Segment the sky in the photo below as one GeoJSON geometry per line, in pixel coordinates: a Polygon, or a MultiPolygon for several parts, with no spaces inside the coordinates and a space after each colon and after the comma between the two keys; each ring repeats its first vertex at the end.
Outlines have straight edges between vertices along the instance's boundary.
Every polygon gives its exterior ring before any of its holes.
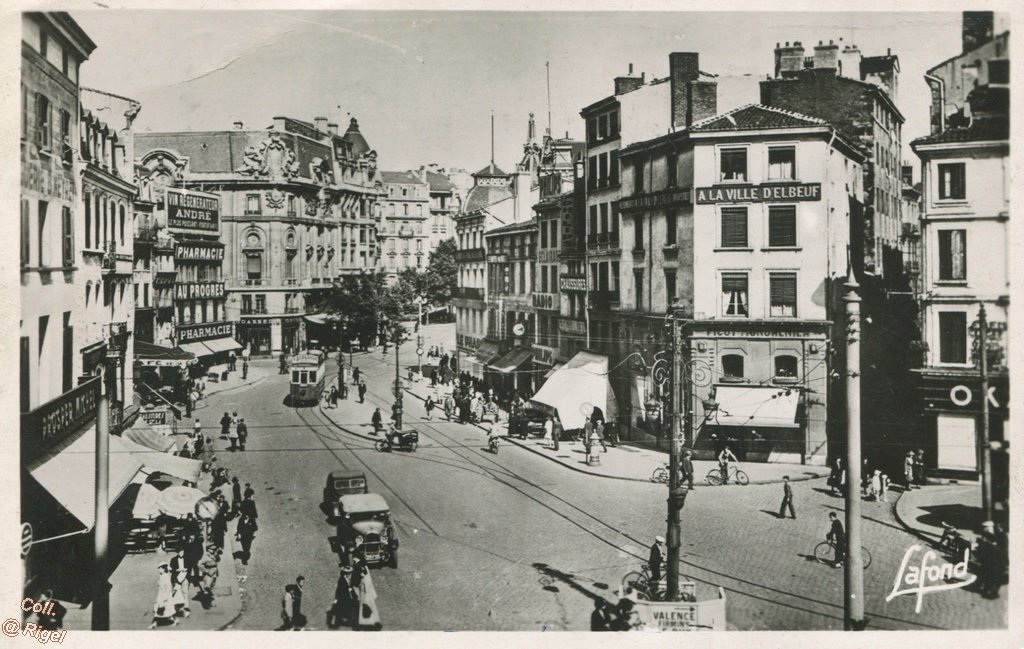
{"type": "Polygon", "coordinates": [[[630,62],[649,79],[667,76],[670,51],[698,51],[701,71],[719,75],[719,112],[758,100],[758,81],[773,72],[773,50],[777,42],[802,41],[809,56],[819,40],[857,44],[864,55],[898,54],[901,68],[898,106],[905,116],[904,159],[914,159],[907,142],[928,132],[929,93],[922,76],[928,68],[960,52],[960,13],[551,12],[391,11],[126,11],[84,10],[71,13],[98,46],[81,71],[82,85],[132,97],[143,104],[135,126],[139,131],[226,130],[238,119],[248,128],[265,128],[277,114],[308,120],[322,114],[345,128],[353,115],[385,169],[408,169],[431,163],[474,171],[490,161],[490,115],[495,114],[495,162],[508,172],[521,157],[529,113],[535,112],[539,134],[547,127],[546,63],[550,65],[551,128],[554,135],[582,139],[585,129],[578,110],[613,93],[613,77],[626,74],[630,62]]]}

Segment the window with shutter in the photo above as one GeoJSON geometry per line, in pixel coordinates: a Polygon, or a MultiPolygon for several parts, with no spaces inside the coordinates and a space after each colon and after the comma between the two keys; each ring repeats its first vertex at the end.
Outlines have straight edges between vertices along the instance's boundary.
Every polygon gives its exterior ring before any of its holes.
{"type": "Polygon", "coordinates": [[[619,151],[611,151],[609,159],[609,185],[614,186],[619,184],[619,169],[620,165],[619,160],[619,151]]]}
{"type": "Polygon", "coordinates": [[[633,218],[634,232],[634,242],[633,249],[639,251],[645,250],[643,228],[643,219],[640,213],[636,213],[633,218]]]}
{"type": "Polygon", "coordinates": [[[37,94],[36,99],[36,143],[38,147],[49,150],[51,147],[51,112],[50,103],[47,97],[41,94],[37,94]]]}
{"type": "Polygon", "coordinates": [[[721,247],[726,248],[744,248],[748,247],[747,225],[747,208],[723,208],[721,213],[722,235],[721,247]]]}
{"type": "Polygon", "coordinates": [[[669,210],[666,214],[666,229],[665,246],[673,246],[677,244],[677,213],[673,210],[669,210]]]}
{"type": "Polygon", "coordinates": [[[250,254],[246,256],[246,270],[248,279],[260,279],[262,275],[262,256],[258,254],[250,254]]]}
{"type": "Polygon", "coordinates": [[[796,317],[796,288],[797,278],[795,273],[771,273],[770,278],[770,316],[775,317],[796,317]]]}
{"type": "Polygon", "coordinates": [[[71,210],[69,206],[63,206],[62,211],[62,259],[64,267],[69,267],[74,265],[74,227],[71,210]]]}
{"type": "Polygon", "coordinates": [[[944,230],[938,232],[939,248],[939,280],[966,280],[966,230],[944,230]]]}
{"type": "Polygon", "coordinates": [[[967,362],[967,354],[966,345],[967,333],[966,312],[939,312],[939,336],[940,340],[939,359],[940,363],[951,363],[962,364],[967,362]]]}
{"type": "Polygon", "coordinates": [[[748,305],[748,276],[744,273],[723,273],[722,278],[722,297],[723,315],[730,316],[741,316],[745,317],[749,314],[748,305]]]}
{"type": "Polygon", "coordinates": [[[597,188],[598,174],[598,160],[597,156],[590,156],[588,163],[588,188],[593,189],[597,188]]]}
{"type": "Polygon", "coordinates": [[[768,237],[768,247],[793,247],[797,245],[796,228],[796,208],[792,206],[770,206],[768,221],[769,230],[768,237]]]}
{"type": "Polygon", "coordinates": [[[965,189],[965,163],[938,164],[939,186],[939,200],[962,200],[966,198],[965,189]]]}

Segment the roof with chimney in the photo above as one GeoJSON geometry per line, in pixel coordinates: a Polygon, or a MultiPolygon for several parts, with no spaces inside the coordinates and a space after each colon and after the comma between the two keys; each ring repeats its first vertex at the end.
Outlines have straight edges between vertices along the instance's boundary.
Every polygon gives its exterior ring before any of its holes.
{"type": "Polygon", "coordinates": [[[948,143],[958,143],[992,141],[1009,141],[1009,117],[1004,115],[990,117],[974,119],[969,126],[963,127],[951,128],[939,133],[918,138],[911,142],[912,147],[935,144],[948,143]]]}
{"type": "Polygon", "coordinates": [[[414,172],[410,171],[380,171],[382,182],[388,184],[392,183],[397,184],[425,184],[421,178],[414,172]]]}
{"type": "Polygon", "coordinates": [[[820,126],[828,124],[823,120],[794,112],[757,104],[749,104],[715,116],[694,123],[687,130],[691,132],[707,132],[722,131],[778,129],[820,126]]]}
{"type": "Polygon", "coordinates": [[[474,177],[506,177],[509,175],[496,166],[492,160],[488,165],[472,175],[474,177]]]}
{"type": "Polygon", "coordinates": [[[430,191],[437,192],[454,191],[455,187],[451,182],[448,176],[444,174],[427,170],[426,173],[426,179],[430,186],[430,191]]]}
{"type": "Polygon", "coordinates": [[[898,56],[887,54],[888,55],[868,56],[862,57],[860,63],[860,72],[861,76],[886,72],[893,70],[899,70],[899,65],[898,56]]]}

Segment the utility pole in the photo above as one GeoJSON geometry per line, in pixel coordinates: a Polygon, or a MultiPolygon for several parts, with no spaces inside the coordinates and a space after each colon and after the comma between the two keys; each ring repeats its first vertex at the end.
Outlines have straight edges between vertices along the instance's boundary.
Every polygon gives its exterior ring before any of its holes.
{"type": "Polygon", "coordinates": [[[979,344],[982,412],[981,421],[982,499],[985,520],[993,520],[991,461],[990,434],[990,419],[988,395],[989,384],[987,354],[987,316],[984,304],[982,303],[979,310],[979,332],[978,336],[979,344]]]}
{"type": "Polygon", "coordinates": [[[95,501],[94,556],[91,622],[91,630],[96,631],[109,631],[109,595],[107,565],[109,522],[108,504],[109,480],[109,447],[110,387],[108,383],[107,370],[104,366],[101,370],[101,393],[96,416],[95,465],[95,501]]]}
{"type": "Polygon", "coordinates": [[[845,630],[862,630],[865,624],[864,615],[864,593],[861,530],[861,504],[860,491],[862,466],[861,453],[860,380],[860,314],[861,298],[857,292],[858,287],[852,265],[848,260],[848,274],[845,284],[847,292],[843,299],[846,304],[847,330],[846,391],[847,427],[847,483],[845,496],[846,516],[846,548],[844,590],[845,630]]]}
{"type": "Polygon", "coordinates": [[[394,327],[395,365],[395,398],[394,411],[395,427],[398,432],[402,431],[403,399],[400,380],[399,350],[400,344],[400,331],[399,326],[396,322],[394,327]]]}
{"type": "MultiPolygon", "coordinates": [[[[676,421],[678,411],[676,391],[680,383],[678,361],[680,357],[679,350],[679,327],[673,311],[668,321],[671,331],[671,348],[669,356],[669,387],[667,397],[664,401],[665,414],[663,418],[667,425],[670,437],[669,496],[667,500],[668,513],[667,556],[667,588],[666,601],[676,601],[680,600],[679,577],[679,569],[681,538],[680,510],[686,495],[680,484],[680,456],[681,452],[680,431],[676,421]]],[[[687,380],[683,379],[684,386],[688,384],[687,380]]]]}

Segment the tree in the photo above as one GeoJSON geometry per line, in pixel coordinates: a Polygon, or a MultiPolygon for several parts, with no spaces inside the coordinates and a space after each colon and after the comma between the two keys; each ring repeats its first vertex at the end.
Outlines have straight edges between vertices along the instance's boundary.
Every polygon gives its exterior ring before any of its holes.
{"type": "Polygon", "coordinates": [[[458,268],[455,258],[457,247],[456,240],[452,238],[441,242],[431,253],[426,273],[428,278],[428,287],[426,291],[426,298],[429,303],[438,307],[445,307],[449,304],[458,284],[458,268]]]}
{"type": "Polygon", "coordinates": [[[371,345],[383,322],[399,323],[402,312],[402,307],[394,292],[387,285],[385,274],[380,270],[356,275],[345,275],[341,280],[318,298],[315,308],[340,318],[344,324],[347,338],[357,337],[363,346],[371,345]]]}

